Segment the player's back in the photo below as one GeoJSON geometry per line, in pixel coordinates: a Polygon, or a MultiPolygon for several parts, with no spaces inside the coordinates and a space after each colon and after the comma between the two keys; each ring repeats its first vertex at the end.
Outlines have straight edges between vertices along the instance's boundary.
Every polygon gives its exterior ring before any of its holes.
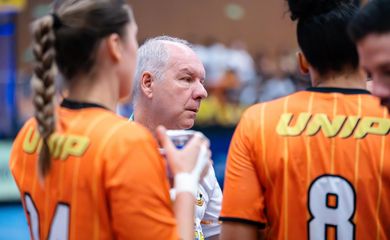
{"type": "MultiPolygon", "coordinates": [[[[223,216],[242,217],[252,221],[267,223],[269,239],[390,239],[390,221],[388,217],[390,210],[390,146],[390,121],[387,110],[380,107],[377,99],[368,94],[356,94],[351,90],[318,88],[311,91],[303,91],[271,102],[255,105],[244,114],[236,135],[240,135],[245,143],[233,142],[229,154],[229,160],[237,158],[242,153],[239,149],[248,149],[256,175],[253,180],[250,175],[244,176],[248,184],[246,188],[253,190],[244,200],[239,196],[235,204],[228,188],[224,191],[225,199],[232,199],[223,205],[223,216]],[[256,206],[242,213],[231,210],[232,206],[251,200],[256,206]]],[[[235,184],[235,169],[239,168],[240,160],[233,160],[227,174],[229,185],[234,189],[240,189],[235,184]]]]}
{"type": "Polygon", "coordinates": [[[157,146],[152,137],[145,129],[135,123],[130,123],[107,110],[95,107],[79,109],[73,109],[61,107],[57,112],[57,129],[55,134],[51,136],[49,143],[52,157],[50,170],[43,182],[37,174],[37,163],[40,141],[34,118],[26,123],[15,141],[11,157],[10,166],[20,191],[32,233],[33,239],[111,239],[116,237],[128,239],[140,238],[151,239],[162,236],[166,239],[176,238],[175,222],[170,204],[164,164],[156,150],[157,146]]]}

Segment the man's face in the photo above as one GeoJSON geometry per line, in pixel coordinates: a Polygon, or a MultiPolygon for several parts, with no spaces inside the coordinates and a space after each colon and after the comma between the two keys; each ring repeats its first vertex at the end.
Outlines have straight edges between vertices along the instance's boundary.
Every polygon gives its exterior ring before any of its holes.
{"type": "Polygon", "coordinates": [[[200,106],[201,100],[207,97],[207,92],[204,87],[205,71],[204,67],[197,55],[190,48],[176,44],[167,42],[166,47],[168,52],[169,58],[161,79],[156,79],[153,86],[152,108],[154,112],[154,118],[158,119],[158,123],[163,125],[169,129],[186,129],[191,128],[194,124],[195,118],[200,106]]]}
{"type": "Polygon", "coordinates": [[[364,68],[371,77],[373,82],[372,85],[372,93],[380,98],[382,105],[386,106],[390,111],[390,33],[386,33],[384,34],[371,34],[367,36],[357,43],[361,66],[364,68]]]}

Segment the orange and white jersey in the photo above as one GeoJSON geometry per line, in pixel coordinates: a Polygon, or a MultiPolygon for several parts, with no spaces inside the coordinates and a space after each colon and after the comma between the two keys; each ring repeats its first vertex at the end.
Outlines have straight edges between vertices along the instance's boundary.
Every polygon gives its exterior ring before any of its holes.
{"type": "Polygon", "coordinates": [[[169,195],[169,185],[166,177],[165,164],[157,150],[157,144],[150,133],[140,125],[131,123],[109,111],[94,104],[81,103],[65,100],[57,112],[57,130],[49,140],[52,158],[51,168],[43,182],[37,174],[38,155],[41,143],[35,119],[29,120],[22,129],[15,140],[11,154],[10,167],[19,189],[31,232],[32,239],[178,239],[176,224],[169,195]]]}
{"type": "Polygon", "coordinates": [[[387,110],[381,107],[378,100],[363,90],[353,90],[330,88],[312,88],[271,102],[254,105],[245,112],[234,134],[229,151],[225,178],[224,197],[220,220],[225,221],[238,221],[266,228],[267,239],[341,239],[345,240],[390,239],[390,119],[387,110]]]}

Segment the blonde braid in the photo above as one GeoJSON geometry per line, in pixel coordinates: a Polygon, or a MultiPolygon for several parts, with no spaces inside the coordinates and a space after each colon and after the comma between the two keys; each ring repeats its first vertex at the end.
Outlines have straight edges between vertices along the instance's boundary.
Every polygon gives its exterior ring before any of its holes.
{"type": "Polygon", "coordinates": [[[34,75],[32,79],[32,88],[34,93],[33,102],[35,109],[35,117],[38,123],[38,129],[42,139],[42,147],[39,156],[38,170],[41,176],[44,177],[50,169],[51,163],[51,156],[48,142],[51,135],[55,130],[54,102],[55,90],[55,50],[54,46],[55,40],[55,36],[53,28],[54,20],[52,16],[45,16],[36,22],[33,31],[34,35],[33,52],[36,60],[36,64],[34,68],[34,75]]]}

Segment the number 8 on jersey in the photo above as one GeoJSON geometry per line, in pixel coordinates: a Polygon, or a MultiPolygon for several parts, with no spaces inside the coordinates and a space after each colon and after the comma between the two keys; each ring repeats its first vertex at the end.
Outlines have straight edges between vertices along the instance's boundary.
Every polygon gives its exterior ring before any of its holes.
{"type": "Polygon", "coordinates": [[[335,228],[335,239],[351,240],[355,238],[355,225],[352,220],[354,216],[356,207],[356,195],[353,186],[344,177],[333,175],[322,175],[313,181],[309,188],[308,202],[308,206],[311,218],[308,222],[308,236],[310,240],[321,240],[328,239],[328,232],[329,228],[335,228]]]}

